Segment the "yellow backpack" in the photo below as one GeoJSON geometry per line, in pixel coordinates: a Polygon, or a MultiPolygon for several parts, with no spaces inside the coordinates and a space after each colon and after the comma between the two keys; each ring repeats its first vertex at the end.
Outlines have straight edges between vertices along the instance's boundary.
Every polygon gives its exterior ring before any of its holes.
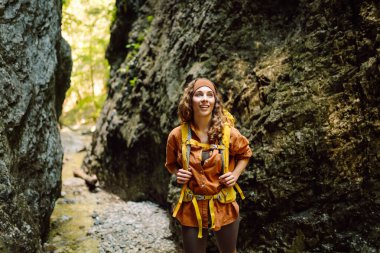
{"type": "MultiPolygon", "coordinates": [[[[191,138],[191,128],[189,123],[181,123],[182,146],[181,144],[182,152],[183,169],[188,170],[189,168],[189,161],[191,145],[202,147],[204,149],[218,149],[222,155],[222,163],[223,173],[230,171],[229,166],[229,155],[230,133],[231,126],[233,126],[235,121],[232,115],[226,110],[224,110],[225,122],[223,129],[222,145],[201,143],[191,138]]],[[[236,197],[236,192],[234,186],[243,200],[245,197],[237,182],[233,187],[228,187],[224,188],[218,193],[214,195],[199,195],[195,194],[188,188],[186,183],[182,187],[180,197],[173,213],[173,217],[176,217],[178,211],[183,201],[184,202],[192,202],[194,207],[198,223],[199,230],[198,233],[198,238],[202,238],[202,220],[197,202],[197,200],[209,200],[209,207],[211,219],[211,228],[215,228],[215,224],[214,199],[222,203],[229,203],[235,201],[236,197]]]]}

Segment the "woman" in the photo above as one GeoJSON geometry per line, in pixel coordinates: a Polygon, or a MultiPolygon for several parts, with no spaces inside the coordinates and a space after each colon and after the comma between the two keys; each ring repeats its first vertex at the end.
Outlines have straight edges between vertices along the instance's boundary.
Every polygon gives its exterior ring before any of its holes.
{"type": "Polygon", "coordinates": [[[206,252],[208,223],[215,232],[219,250],[224,253],[236,252],[236,246],[239,224],[239,207],[235,200],[223,204],[219,197],[223,189],[232,189],[241,174],[247,165],[252,153],[247,139],[240,134],[238,130],[228,125],[228,119],[224,114],[222,102],[214,84],[209,80],[201,77],[189,83],[185,89],[178,108],[178,112],[182,125],[172,130],[168,137],[166,155],[166,167],[170,172],[175,174],[178,183],[184,185],[183,192],[191,196],[187,201],[185,196],[183,202],[178,204],[174,215],[182,225],[182,233],[185,252],[206,252]],[[185,154],[187,150],[182,147],[183,129],[184,125],[189,126],[189,135],[193,141],[187,159],[185,154]],[[221,142],[226,129],[230,130],[229,149],[223,149],[221,142]],[[229,151],[229,162],[227,166],[230,171],[223,173],[223,152],[229,151]]]}

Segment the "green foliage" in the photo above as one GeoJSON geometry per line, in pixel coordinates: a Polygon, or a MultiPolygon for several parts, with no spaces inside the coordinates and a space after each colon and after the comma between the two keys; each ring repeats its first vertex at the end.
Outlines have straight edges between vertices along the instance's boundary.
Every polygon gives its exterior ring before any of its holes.
{"type": "Polygon", "coordinates": [[[141,44],[137,43],[130,43],[132,44],[128,44],[127,43],[126,48],[131,49],[135,51],[138,51],[139,47],[140,49],[141,44]]]}
{"type": "MultiPolygon", "coordinates": [[[[134,61],[137,54],[141,45],[141,43],[144,39],[144,36],[139,36],[136,43],[131,43],[126,45],[126,49],[127,47],[129,50],[128,54],[127,54],[125,62],[127,62],[126,67],[123,69],[119,69],[119,71],[123,71],[124,73],[128,73],[130,68],[130,64],[134,61]]],[[[133,87],[135,85],[135,81],[133,82],[133,86],[132,83],[131,82],[132,80],[129,82],[133,87]]]]}
{"type": "Polygon", "coordinates": [[[118,10],[116,5],[114,5],[113,9],[112,9],[110,14],[111,18],[111,24],[114,24],[115,20],[116,21],[118,10]]]}
{"type": "Polygon", "coordinates": [[[106,84],[108,80],[110,67],[104,56],[109,40],[109,30],[111,19],[115,13],[115,0],[63,0],[63,7],[62,33],[71,46],[73,62],[73,71],[71,77],[71,86],[66,95],[61,121],[76,124],[85,121],[91,124],[91,120],[83,120],[81,116],[75,117],[72,116],[71,110],[76,113],[81,113],[94,119],[92,123],[94,123],[96,118],[94,113],[99,112],[99,110],[89,110],[90,107],[100,102],[99,97],[103,97],[106,91],[106,84]],[[75,118],[80,120],[75,122],[71,120],[75,118]],[[90,105],[85,106],[86,102],[90,105]]]}
{"type": "Polygon", "coordinates": [[[105,100],[106,100],[107,94],[103,94],[95,97],[91,96],[87,96],[80,99],[74,108],[67,112],[64,117],[61,118],[60,122],[64,125],[71,126],[77,124],[93,124],[98,117],[100,113],[105,100]]]}
{"type": "Polygon", "coordinates": [[[153,20],[154,17],[150,15],[151,16],[147,16],[147,20],[149,24],[151,24],[153,20]]]}
{"type": "Polygon", "coordinates": [[[129,71],[133,68],[130,67],[135,63],[135,59],[144,40],[147,33],[149,32],[150,26],[153,20],[153,16],[146,16],[146,21],[141,30],[137,35],[130,39],[129,43],[126,46],[127,50],[128,48],[128,53],[125,60],[123,66],[122,64],[118,71],[122,73],[126,73],[129,77],[129,84],[133,87],[135,86],[138,79],[138,78],[133,71],[129,71]]]}
{"type": "Polygon", "coordinates": [[[133,87],[135,86],[137,79],[137,77],[132,78],[134,79],[129,80],[129,84],[133,87]]]}
{"type": "Polygon", "coordinates": [[[62,0],[62,7],[65,8],[70,4],[71,0],[62,0]]]}

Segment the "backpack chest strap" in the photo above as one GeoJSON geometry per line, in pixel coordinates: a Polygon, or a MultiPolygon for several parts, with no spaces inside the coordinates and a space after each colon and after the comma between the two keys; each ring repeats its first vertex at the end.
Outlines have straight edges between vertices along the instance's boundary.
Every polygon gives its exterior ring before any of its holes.
{"type": "Polygon", "coordinates": [[[225,146],[223,145],[209,144],[205,143],[201,143],[193,139],[189,139],[191,140],[186,140],[186,141],[185,145],[189,145],[188,144],[201,147],[204,149],[213,149],[224,150],[225,148],[225,146]]]}

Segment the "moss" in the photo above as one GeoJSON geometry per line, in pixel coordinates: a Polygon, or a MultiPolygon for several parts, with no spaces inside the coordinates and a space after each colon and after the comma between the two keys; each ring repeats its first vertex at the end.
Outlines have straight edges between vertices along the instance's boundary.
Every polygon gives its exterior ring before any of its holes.
{"type": "Polygon", "coordinates": [[[10,253],[9,249],[5,246],[4,242],[0,240],[0,252],[6,253],[10,253]]]}
{"type": "Polygon", "coordinates": [[[291,248],[286,252],[290,253],[303,252],[305,249],[305,236],[301,230],[297,229],[296,232],[297,235],[296,236],[293,241],[291,248]]]}
{"type": "Polygon", "coordinates": [[[133,87],[135,86],[137,79],[137,77],[132,78],[134,79],[129,80],[129,84],[133,87]]]}
{"type": "Polygon", "coordinates": [[[145,39],[146,35],[150,32],[151,24],[154,18],[152,15],[150,15],[146,17],[146,22],[143,23],[145,23],[141,28],[141,29],[138,33],[134,38],[130,38],[130,43],[127,44],[126,47],[128,49],[128,53],[123,64],[118,71],[118,72],[125,73],[130,77],[129,83],[133,88],[136,84],[137,78],[133,72],[132,69],[134,69],[135,60],[140,48],[142,44],[145,39]]]}
{"type": "Polygon", "coordinates": [[[144,32],[139,32],[137,39],[137,43],[141,44],[143,41],[144,40],[146,31],[144,29],[144,32]]]}
{"type": "Polygon", "coordinates": [[[152,15],[148,15],[150,16],[147,16],[146,20],[147,20],[149,24],[151,24],[154,18],[152,15]]]}
{"type": "MultiPolygon", "coordinates": [[[[141,43],[129,43],[131,44],[127,44],[126,47],[127,48],[133,50],[129,53],[133,53],[133,55],[137,54],[137,52],[141,45],[141,43]]],[[[128,61],[128,58],[131,58],[128,54],[126,58],[127,58],[128,61]]]]}

